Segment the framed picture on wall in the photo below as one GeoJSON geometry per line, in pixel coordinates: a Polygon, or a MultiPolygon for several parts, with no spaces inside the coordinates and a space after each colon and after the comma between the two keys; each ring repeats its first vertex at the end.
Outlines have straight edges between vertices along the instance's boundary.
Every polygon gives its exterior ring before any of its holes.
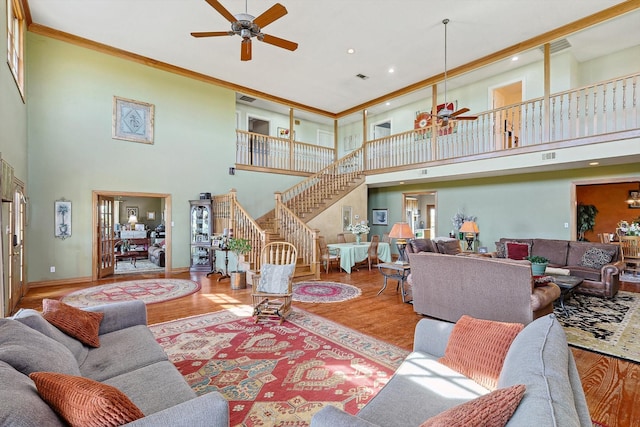
{"type": "Polygon", "coordinates": [[[388,225],[388,209],[373,209],[372,212],[372,225],[388,225]]]}
{"type": "Polygon", "coordinates": [[[628,207],[632,209],[640,209],[640,191],[638,190],[633,190],[629,191],[629,199],[627,199],[632,201],[632,202],[628,204],[628,207]]]}
{"type": "Polygon", "coordinates": [[[138,207],[129,206],[127,207],[126,208],[126,216],[127,222],[132,215],[138,218],[138,214],[139,210],[138,207]]]}
{"type": "Polygon", "coordinates": [[[153,212],[149,211],[148,213],[147,211],[147,219],[150,220],[155,220],[155,212],[153,212]]]}
{"type": "Polygon", "coordinates": [[[66,200],[63,198],[54,202],[54,236],[63,240],[71,236],[72,232],[72,208],[71,201],[66,200]]]}
{"type": "Polygon", "coordinates": [[[152,104],[114,96],[113,101],[112,128],[112,138],[129,141],[149,144],[153,144],[154,138],[154,105],[152,104]]]}
{"type": "Polygon", "coordinates": [[[347,231],[347,227],[352,223],[352,207],[350,206],[342,206],[342,227],[343,231],[347,231]]]}

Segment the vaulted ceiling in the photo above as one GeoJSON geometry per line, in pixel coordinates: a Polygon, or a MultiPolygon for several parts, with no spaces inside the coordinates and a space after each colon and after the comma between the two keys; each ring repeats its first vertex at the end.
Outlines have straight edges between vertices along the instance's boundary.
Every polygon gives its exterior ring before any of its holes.
{"type": "MultiPolygon", "coordinates": [[[[192,38],[190,31],[227,31],[231,24],[204,0],[23,0],[26,4],[31,31],[91,45],[96,48],[109,47],[140,57],[215,79],[239,92],[277,101],[282,101],[330,116],[346,114],[372,101],[382,101],[391,93],[406,93],[444,72],[444,17],[449,19],[447,57],[448,69],[452,70],[505,49],[519,45],[525,48],[520,52],[516,49],[493,56],[492,61],[518,52],[525,61],[540,60],[542,55],[537,46],[528,45],[527,41],[549,32],[544,42],[566,37],[577,60],[582,61],[613,51],[640,44],[640,0],[459,0],[454,2],[415,0],[278,0],[288,9],[288,14],[263,28],[265,33],[299,43],[298,49],[293,52],[254,40],[252,61],[240,61],[240,37],[192,38]],[[553,31],[578,21],[591,22],[590,16],[597,13],[609,18],[600,25],[571,34],[553,31]],[[349,47],[356,53],[347,54],[349,47]]],[[[219,0],[233,14],[247,12],[256,17],[273,5],[276,0],[219,0]]],[[[505,60],[500,67],[514,66],[505,60]]]]}

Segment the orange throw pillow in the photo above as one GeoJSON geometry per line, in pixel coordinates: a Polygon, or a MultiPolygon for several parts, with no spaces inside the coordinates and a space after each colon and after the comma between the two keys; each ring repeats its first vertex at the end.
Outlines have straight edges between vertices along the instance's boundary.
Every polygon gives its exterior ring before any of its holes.
{"type": "Polygon", "coordinates": [[[438,361],[472,379],[489,390],[495,390],[504,360],[512,342],[520,331],[525,327],[521,324],[501,322],[479,319],[464,315],[458,321],[452,331],[443,357],[438,361]]]}
{"type": "Polygon", "coordinates": [[[499,389],[473,400],[449,409],[425,421],[420,427],[481,427],[485,426],[498,427],[502,427],[506,425],[518,406],[523,396],[526,388],[521,384],[505,388],[499,389]]]}
{"type": "Polygon", "coordinates": [[[76,426],[80,427],[119,426],[144,417],[142,412],[124,393],[112,386],[100,383],[86,378],[50,372],[35,372],[29,375],[34,382],[41,398],[72,427],[76,426]]]}
{"type": "Polygon", "coordinates": [[[68,335],[73,337],[85,344],[92,347],[99,347],[100,345],[98,333],[100,324],[105,313],[84,311],[66,304],[60,301],[51,299],[43,299],[43,317],[50,323],[68,335]]]}

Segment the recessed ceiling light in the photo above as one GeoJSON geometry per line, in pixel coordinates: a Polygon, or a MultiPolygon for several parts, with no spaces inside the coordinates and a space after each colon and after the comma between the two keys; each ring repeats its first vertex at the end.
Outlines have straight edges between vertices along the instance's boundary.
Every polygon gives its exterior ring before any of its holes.
{"type": "Polygon", "coordinates": [[[512,61],[518,61],[519,57],[518,56],[514,56],[513,58],[512,56],[512,61]]]}
{"type": "Polygon", "coordinates": [[[391,104],[391,102],[386,102],[385,104],[386,106],[390,106],[391,104]]]}
{"type": "Polygon", "coordinates": [[[348,54],[353,54],[355,53],[355,49],[353,48],[348,48],[347,51],[348,54]]]}
{"type": "Polygon", "coordinates": [[[394,73],[395,71],[396,70],[392,67],[390,68],[389,68],[388,72],[390,73],[394,73]]]}
{"type": "Polygon", "coordinates": [[[404,185],[406,183],[404,181],[400,181],[399,183],[400,185],[404,185]]]}
{"type": "Polygon", "coordinates": [[[594,162],[590,162],[589,164],[590,166],[594,166],[599,165],[599,162],[595,161],[594,162]]]}

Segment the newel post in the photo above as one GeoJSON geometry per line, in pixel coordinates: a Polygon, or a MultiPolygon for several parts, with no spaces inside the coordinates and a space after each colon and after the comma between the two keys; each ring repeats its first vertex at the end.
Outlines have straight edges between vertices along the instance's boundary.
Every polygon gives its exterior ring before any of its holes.
{"type": "Polygon", "coordinates": [[[311,264],[312,272],[315,280],[320,280],[321,267],[320,252],[318,249],[318,239],[320,231],[321,230],[315,229],[312,232],[312,238],[313,242],[312,249],[312,260],[311,264]]]}
{"type": "Polygon", "coordinates": [[[229,193],[229,211],[228,228],[234,231],[234,237],[236,232],[235,227],[235,211],[237,200],[237,190],[232,188],[229,193]]]}

